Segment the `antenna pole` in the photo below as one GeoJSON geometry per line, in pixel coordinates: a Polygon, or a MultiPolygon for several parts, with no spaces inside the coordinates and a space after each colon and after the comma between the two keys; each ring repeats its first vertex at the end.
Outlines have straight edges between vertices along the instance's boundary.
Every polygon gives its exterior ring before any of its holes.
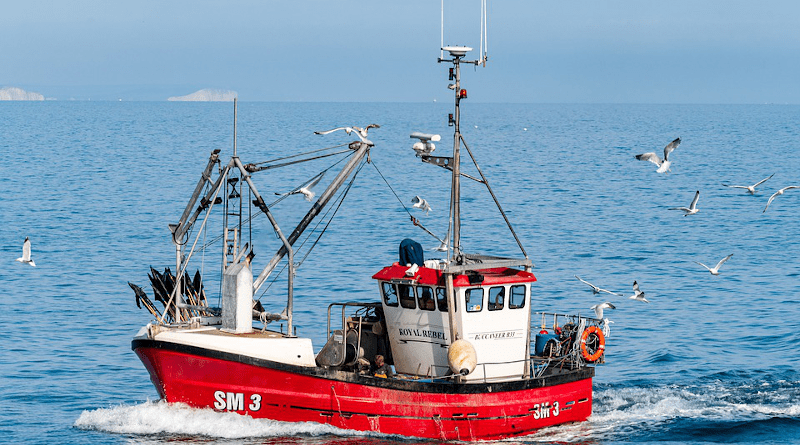
{"type": "Polygon", "coordinates": [[[237,154],[237,99],[238,98],[234,97],[234,126],[233,131],[234,129],[233,136],[233,156],[235,157],[239,156],[237,154]]]}
{"type": "Polygon", "coordinates": [[[444,0],[441,0],[441,29],[440,27],[441,34],[440,55],[440,60],[443,59],[443,51],[444,43],[443,39],[444,29],[444,0]]]}
{"type": "Polygon", "coordinates": [[[451,211],[453,222],[453,255],[457,256],[461,254],[460,235],[460,167],[460,143],[461,139],[460,126],[460,56],[454,56],[453,61],[455,72],[455,101],[454,124],[453,167],[451,201],[452,207],[451,211]]]}

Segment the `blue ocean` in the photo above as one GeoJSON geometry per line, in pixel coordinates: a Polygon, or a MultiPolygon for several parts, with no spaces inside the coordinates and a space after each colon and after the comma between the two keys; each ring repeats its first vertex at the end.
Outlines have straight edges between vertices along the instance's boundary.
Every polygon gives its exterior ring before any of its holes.
{"type": "MultiPolygon", "coordinates": [[[[599,444],[682,443],[787,444],[800,442],[800,188],[776,197],[764,212],[769,196],[783,187],[800,183],[800,105],[649,105],[489,104],[462,102],[462,133],[535,266],[534,311],[592,314],[590,307],[607,300],[617,307],[604,313],[613,322],[604,364],[596,368],[593,415],[587,422],[550,428],[505,443],[576,443],[599,444]],[[654,164],[634,159],[635,154],[657,152],[678,136],[683,142],[670,156],[671,172],[659,175],[654,164]],[[636,280],[650,303],[593,292],[575,276],[627,296],[636,280]],[[698,213],[686,217],[671,207],[686,207],[699,190],[698,213]],[[754,194],[721,185],[751,185],[773,174],[754,194]],[[716,277],[695,262],[712,266],[732,253],[716,277]]],[[[2,323],[6,327],[0,359],[0,443],[156,444],[168,442],[214,444],[409,444],[418,440],[334,429],[324,425],[284,423],[161,403],[148,373],[130,348],[130,340],[152,316],[136,306],[129,280],[149,292],[148,268],[174,267],[175,252],[167,226],[177,222],[213,149],[233,152],[233,104],[227,103],[45,101],[0,103],[0,223],[2,323]],[[25,237],[30,237],[36,268],[17,262],[25,237]]],[[[438,241],[412,224],[406,209],[417,194],[432,206],[430,214],[409,209],[429,230],[443,238],[447,231],[449,172],[415,158],[411,131],[442,134],[435,155],[450,155],[452,131],[447,122],[448,103],[257,103],[241,100],[238,107],[237,150],[244,163],[263,161],[352,141],[343,132],[322,136],[312,133],[344,125],[381,124],[368,133],[375,146],[332,224],[299,269],[295,283],[296,335],[311,337],[317,350],[325,343],[327,304],[336,301],[377,301],[378,288],[371,275],[396,260],[399,241],[413,237],[435,258],[438,241]]],[[[465,251],[518,256],[522,255],[483,185],[464,180],[462,239],[465,251]]],[[[323,161],[253,175],[264,197],[287,192],[330,165],[323,161]]],[[[265,218],[254,219],[255,269],[261,269],[279,246],[265,218]]],[[[298,196],[275,215],[284,232],[290,231],[308,203],[298,196]]],[[[261,299],[267,310],[281,309],[286,285],[279,281],[261,299]]],[[[212,246],[203,258],[205,271],[211,275],[222,250],[212,246]]],[[[465,158],[465,173],[478,174],[465,158]]]]}

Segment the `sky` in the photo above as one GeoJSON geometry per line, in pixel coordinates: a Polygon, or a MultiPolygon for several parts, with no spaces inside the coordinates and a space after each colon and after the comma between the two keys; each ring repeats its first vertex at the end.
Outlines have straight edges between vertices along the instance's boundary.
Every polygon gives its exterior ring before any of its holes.
{"type": "MultiPolygon", "coordinates": [[[[27,0],[0,2],[0,87],[17,87],[59,100],[164,100],[206,88],[235,90],[243,101],[361,102],[424,102],[451,97],[440,85],[446,81],[446,67],[437,63],[441,36],[441,0],[251,0],[206,1],[168,0],[27,0]]],[[[566,1],[488,0],[488,62],[485,68],[465,70],[464,77],[471,87],[470,99],[477,102],[524,103],[800,103],[800,2],[793,0],[570,0],[566,1]]],[[[480,0],[444,0],[444,40],[446,45],[480,46],[480,0]]]]}

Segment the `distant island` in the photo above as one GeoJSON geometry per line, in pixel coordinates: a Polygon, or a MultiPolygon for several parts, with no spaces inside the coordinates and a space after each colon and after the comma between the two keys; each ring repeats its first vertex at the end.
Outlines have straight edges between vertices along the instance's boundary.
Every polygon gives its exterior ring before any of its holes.
{"type": "Polygon", "coordinates": [[[0,101],[41,101],[45,100],[44,96],[41,94],[33,92],[28,92],[20,88],[14,87],[4,87],[0,89],[0,101]]]}
{"type": "Polygon", "coordinates": [[[237,92],[230,90],[202,89],[185,96],[169,97],[167,101],[218,101],[229,102],[234,100],[237,96],[237,92]]]}

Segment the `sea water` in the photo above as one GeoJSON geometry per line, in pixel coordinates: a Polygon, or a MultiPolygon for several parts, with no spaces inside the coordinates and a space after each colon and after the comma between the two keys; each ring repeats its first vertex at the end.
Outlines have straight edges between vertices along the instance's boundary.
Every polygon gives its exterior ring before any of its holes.
{"type": "MultiPolygon", "coordinates": [[[[800,107],[781,105],[566,105],[482,104],[463,101],[462,133],[534,265],[533,311],[591,314],[590,306],[607,300],[617,307],[604,313],[613,322],[604,364],[596,367],[593,414],[588,422],[552,427],[509,443],[800,443],[800,190],[789,190],[763,211],[770,195],[781,187],[800,184],[800,107]],[[657,174],[655,165],[634,159],[634,154],[657,152],[676,137],[681,137],[669,174],[657,174]],[[650,304],[605,294],[595,295],[573,275],[628,296],[636,279],[650,304]],[[686,217],[669,207],[686,207],[699,189],[698,214],[686,217]],[[734,255],[714,277],[694,261],[711,265],[730,253],[734,255]],[[721,184],[750,185],[774,173],[753,195],[721,184]]],[[[162,403],[130,344],[131,337],[153,317],[136,307],[128,281],[141,285],[150,296],[148,268],[174,267],[174,251],[167,225],[177,222],[214,148],[227,157],[233,150],[233,107],[231,103],[117,102],[0,102],[0,248],[3,340],[0,360],[0,442],[13,443],[379,443],[415,443],[409,439],[341,430],[324,425],[283,423],[162,403]],[[16,262],[25,236],[30,237],[36,268],[16,262]]],[[[320,137],[312,132],[347,125],[381,124],[368,134],[376,146],[320,241],[310,237],[304,249],[315,246],[298,271],[295,290],[296,334],[310,337],[318,350],[326,340],[325,306],[334,301],[377,301],[377,286],[370,276],[395,260],[401,239],[418,239],[432,258],[438,241],[410,223],[409,212],[440,238],[446,235],[449,172],[420,162],[411,149],[413,130],[443,135],[434,155],[450,156],[453,129],[447,126],[447,103],[248,103],[238,104],[237,152],[246,164],[350,142],[343,131],[320,137]],[[410,207],[413,195],[424,197],[433,207],[429,215],[410,207]]],[[[465,251],[517,256],[522,255],[483,184],[464,179],[462,238],[465,251]]],[[[327,159],[252,176],[267,203],[329,167],[327,159]]],[[[253,218],[254,268],[262,269],[279,245],[265,218],[253,218]]],[[[207,248],[194,265],[211,278],[223,248],[213,243],[219,224],[197,238],[207,248]]],[[[274,208],[285,234],[309,204],[296,194],[274,208]]],[[[259,295],[267,310],[279,311],[285,303],[285,282],[277,281],[259,295]]],[[[465,173],[479,175],[464,151],[465,173]]],[[[209,277],[208,294],[219,293],[209,277]]]]}

